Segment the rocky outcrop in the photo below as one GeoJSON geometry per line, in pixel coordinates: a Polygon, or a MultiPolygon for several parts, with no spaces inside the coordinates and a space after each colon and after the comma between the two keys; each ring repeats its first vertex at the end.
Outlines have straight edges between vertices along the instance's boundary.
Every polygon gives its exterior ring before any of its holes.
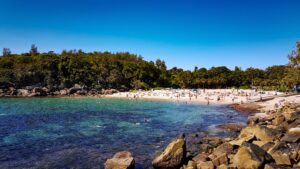
{"type": "Polygon", "coordinates": [[[130,152],[126,151],[122,151],[117,153],[112,157],[114,158],[108,159],[105,163],[105,169],[134,169],[135,162],[133,157],[132,156],[130,152]]]}
{"type": "Polygon", "coordinates": [[[179,168],[183,163],[186,157],[186,143],[184,138],[178,138],[170,143],[163,152],[156,157],[152,162],[153,167],[156,169],[172,169],[179,168]]]}
{"type": "Polygon", "coordinates": [[[0,88],[0,97],[11,97],[9,96],[16,97],[14,96],[23,97],[46,96],[95,96],[108,95],[113,94],[119,92],[118,90],[114,89],[98,89],[88,88],[84,86],[77,84],[70,88],[58,89],[49,89],[46,87],[42,87],[41,84],[38,84],[34,86],[28,86],[17,89],[13,87],[5,88],[0,88]]]}
{"type": "MultiPolygon", "coordinates": [[[[173,141],[166,147],[164,151],[154,158],[152,164],[154,169],[237,169],[275,169],[296,168],[300,168],[300,105],[295,105],[287,104],[278,110],[268,111],[263,114],[248,117],[248,125],[240,131],[239,136],[235,138],[223,138],[203,136],[196,143],[198,147],[198,154],[186,150],[186,143],[185,138],[179,138],[173,141]]],[[[220,128],[237,131],[240,130],[241,126],[231,123],[224,125],[220,128]]],[[[193,138],[198,137],[196,134],[193,138]]]]}

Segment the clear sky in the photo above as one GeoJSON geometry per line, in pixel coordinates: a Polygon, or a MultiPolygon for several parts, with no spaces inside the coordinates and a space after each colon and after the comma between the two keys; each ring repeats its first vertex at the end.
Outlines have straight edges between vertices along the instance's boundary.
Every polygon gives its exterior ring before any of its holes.
{"type": "Polygon", "coordinates": [[[238,66],[243,68],[254,67],[264,68],[271,65],[284,64],[288,62],[287,55],[295,46],[296,41],[300,40],[300,0],[25,0],[0,0],[0,47],[8,47],[15,53],[27,52],[32,44],[36,44],[41,52],[52,50],[60,53],[64,49],[82,49],[86,51],[104,51],[121,52],[126,51],[141,55],[147,60],[162,59],[166,61],[168,68],[175,66],[186,69],[191,69],[195,66],[206,67],[225,65],[231,68],[238,66]]]}

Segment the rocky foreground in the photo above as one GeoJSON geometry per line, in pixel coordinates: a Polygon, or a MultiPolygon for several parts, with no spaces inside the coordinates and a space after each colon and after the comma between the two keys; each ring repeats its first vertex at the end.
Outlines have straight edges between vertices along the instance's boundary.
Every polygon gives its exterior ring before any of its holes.
{"type": "MultiPolygon", "coordinates": [[[[238,137],[234,138],[227,138],[207,137],[201,138],[198,144],[198,151],[196,155],[191,155],[187,149],[185,136],[182,136],[173,141],[166,147],[164,151],[156,156],[152,162],[152,168],[157,169],[243,169],[279,169],[300,168],[300,105],[293,103],[287,103],[279,109],[266,111],[265,114],[257,116],[249,116],[248,119],[247,126],[241,130],[238,137]]],[[[134,159],[130,152],[123,151],[116,154],[113,158],[106,161],[105,166],[106,169],[134,169],[134,159]]],[[[233,123],[229,129],[240,130],[239,128],[235,128],[233,123]]]]}

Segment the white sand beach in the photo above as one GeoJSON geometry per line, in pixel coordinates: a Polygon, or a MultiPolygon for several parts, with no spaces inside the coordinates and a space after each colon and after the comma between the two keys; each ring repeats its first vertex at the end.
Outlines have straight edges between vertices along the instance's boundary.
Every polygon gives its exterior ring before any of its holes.
{"type": "Polygon", "coordinates": [[[109,95],[106,95],[106,97],[116,98],[139,99],[144,99],[165,100],[179,102],[195,103],[208,104],[223,104],[248,103],[275,97],[284,96],[285,94],[280,92],[274,91],[264,91],[248,90],[226,89],[166,89],[162,90],[157,90],[143,91],[143,90],[127,92],[120,92],[109,95]]]}

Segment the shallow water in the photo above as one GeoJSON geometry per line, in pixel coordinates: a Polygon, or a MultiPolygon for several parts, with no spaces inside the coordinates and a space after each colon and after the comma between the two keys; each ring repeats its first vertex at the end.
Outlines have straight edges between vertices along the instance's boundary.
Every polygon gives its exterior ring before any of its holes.
{"type": "Polygon", "coordinates": [[[155,153],[163,149],[170,141],[181,133],[192,133],[202,131],[209,131],[210,126],[235,121],[245,121],[245,117],[238,115],[238,113],[226,106],[189,104],[169,102],[115,99],[77,98],[0,98],[0,168],[103,168],[104,161],[115,153],[122,150],[128,150],[132,152],[137,162],[136,168],[146,168],[151,164],[151,160],[155,153]],[[230,118],[228,115],[234,115],[230,118]]]}

